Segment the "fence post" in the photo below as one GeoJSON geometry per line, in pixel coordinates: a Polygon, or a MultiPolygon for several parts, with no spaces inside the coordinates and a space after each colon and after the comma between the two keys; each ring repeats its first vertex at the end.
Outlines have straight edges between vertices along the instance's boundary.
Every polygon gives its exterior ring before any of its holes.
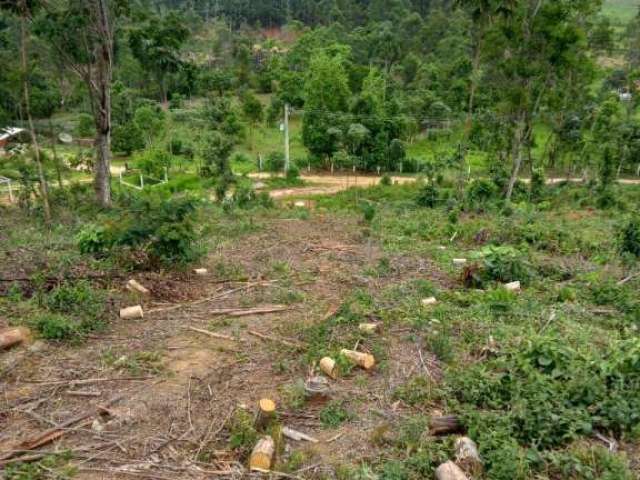
{"type": "Polygon", "coordinates": [[[13,193],[12,191],[11,180],[9,180],[8,183],[8,187],[10,203],[12,203],[13,205],[14,201],[13,193]]]}
{"type": "Polygon", "coordinates": [[[140,179],[140,187],[142,191],[144,188],[144,182],[143,175],[141,174],[139,175],[140,179]]]}

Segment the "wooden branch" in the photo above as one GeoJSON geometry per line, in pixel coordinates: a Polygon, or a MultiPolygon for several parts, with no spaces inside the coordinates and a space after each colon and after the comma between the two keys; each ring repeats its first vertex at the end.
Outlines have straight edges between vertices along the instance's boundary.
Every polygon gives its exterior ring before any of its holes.
{"type": "Polygon", "coordinates": [[[289,309],[289,307],[282,305],[275,305],[271,306],[251,308],[230,308],[216,309],[209,312],[210,314],[215,316],[220,315],[224,315],[233,317],[237,317],[253,315],[258,315],[284,311],[289,309]]]}
{"type": "Polygon", "coordinates": [[[306,348],[302,344],[289,340],[284,339],[267,335],[253,330],[248,330],[248,333],[261,339],[283,344],[283,345],[300,350],[306,348]]]}
{"type": "Polygon", "coordinates": [[[317,443],[320,441],[313,437],[288,427],[284,426],[282,429],[282,435],[290,439],[297,441],[307,441],[313,443],[317,443]]]}
{"type": "Polygon", "coordinates": [[[228,335],[211,332],[210,331],[197,328],[193,327],[188,327],[189,330],[203,334],[209,336],[213,338],[231,341],[244,341],[241,339],[237,339],[228,335]]]}
{"type": "MultiPolygon", "coordinates": [[[[68,428],[75,424],[89,419],[97,413],[97,406],[96,408],[73,417],[33,438],[24,441],[20,443],[19,450],[30,451],[52,442],[61,437],[68,431],[68,428]]],[[[16,451],[11,451],[0,457],[2,461],[10,459],[17,455],[16,451]]],[[[106,408],[115,403],[124,397],[120,395],[113,398],[102,407],[106,408]]]]}

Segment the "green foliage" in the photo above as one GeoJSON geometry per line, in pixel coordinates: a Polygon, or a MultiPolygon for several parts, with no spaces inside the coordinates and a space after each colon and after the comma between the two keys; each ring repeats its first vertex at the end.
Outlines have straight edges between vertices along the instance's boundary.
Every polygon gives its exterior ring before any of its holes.
{"type": "Polygon", "coordinates": [[[634,215],[621,227],[619,232],[620,244],[620,249],[621,253],[627,253],[640,258],[640,216],[634,215]]]}
{"type": "Polygon", "coordinates": [[[81,334],[77,323],[65,316],[58,314],[47,313],[45,314],[38,315],[30,321],[32,325],[39,333],[42,337],[48,340],[65,341],[71,340],[76,338],[81,334]]]}
{"type": "Polygon", "coordinates": [[[165,175],[170,169],[173,159],[170,153],[162,148],[157,147],[155,148],[148,148],[140,152],[136,153],[132,159],[133,164],[144,173],[149,176],[159,180],[164,179],[165,175]]]}
{"type": "Polygon", "coordinates": [[[419,206],[429,208],[435,208],[439,203],[439,197],[438,190],[436,186],[433,182],[429,182],[422,187],[417,195],[416,202],[419,206]]]}
{"type": "Polygon", "coordinates": [[[53,455],[46,455],[43,459],[33,462],[18,462],[9,464],[5,467],[3,479],[7,480],[47,480],[51,479],[60,480],[70,480],[76,475],[76,468],[69,464],[72,458],[71,454],[63,451],[62,453],[53,455]]]}
{"type": "Polygon", "coordinates": [[[191,197],[178,197],[166,198],[160,194],[147,194],[134,201],[130,208],[120,212],[116,218],[105,217],[102,222],[85,226],[76,237],[81,251],[102,254],[121,254],[126,263],[139,267],[152,267],[160,265],[171,266],[185,265],[198,259],[203,253],[197,244],[199,236],[196,226],[197,200],[191,197]]]}
{"type": "Polygon", "coordinates": [[[505,283],[515,281],[525,282],[530,277],[530,269],[521,252],[514,248],[509,246],[488,246],[479,251],[474,253],[471,257],[478,263],[469,267],[466,272],[466,278],[465,280],[468,285],[482,286],[491,281],[495,281],[505,283]]]}
{"type": "Polygon", "coordinates": [[[93,118],[91,115],[84,113],[78,115],[78,119],[76,129],[76,133],[79,137],[83,138],[87,138],[95,136],[95,123],[93,118]]]}
{"type": "Polygon", "coordinates": [[[246,454],[251,451],[257,440],[258,434],[255,428],[255,420],[252,414],[245,409],[237,408],[234,412],[230,420],[229,429],[229,447],[234,450],[241,452],[241,454],[246,454]]]}
{"type": "Polygon", "coordinates": [[[345,408],[345,403],[338,401],[333,401],[329,403],[320,411],[319,416],[320,421],[325,428],[336,428],[344,422],[352,419],[353,415],[345,408]]]}
{"type": "Polygon", "coordinates": [[[392,179],[388,174],[384,174],[381,178],[380,181],[380,185],[385,186],[391,186],[392,184],[392,179]]]}
{"type": "Polygon", "coordinates": [[[112,139],[112,146],[114,151],[130,155],[135,151],[142,150],[145,146],[145,139],[143,131],[138,126],[136,122],[129,122],[122,125],[116,125],[113,130],[112,139]]]}

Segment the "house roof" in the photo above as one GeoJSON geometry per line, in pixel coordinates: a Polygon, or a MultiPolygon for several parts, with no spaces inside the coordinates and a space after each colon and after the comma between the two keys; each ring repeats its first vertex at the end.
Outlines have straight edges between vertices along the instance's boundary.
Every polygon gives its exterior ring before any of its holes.
{"type": "Polygon", "coordinates": [[[0,141],[8,140],[9,139],[25,131],[25,129],[13,127],[5,127],[7,128],[0,129],[0,141]]]}

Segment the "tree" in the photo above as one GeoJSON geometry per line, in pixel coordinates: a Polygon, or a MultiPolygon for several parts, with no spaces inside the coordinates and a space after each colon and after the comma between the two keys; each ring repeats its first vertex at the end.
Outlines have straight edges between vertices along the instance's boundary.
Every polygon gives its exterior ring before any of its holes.
{"type": "Polygon", "coordinates": [[[44,37],[48,39],[55,52],[69,69],[81,78],[87,89],[96,128],[94,174],[94,187],[97,201],[103,208],[111,207],[110,167],[111,163],[111,94],[114,58],[113,54],[115,25],[112,19],[121,18],[127,11],[127,0],[66,0],[54,3],[46,3],[46,14],[39,18],[37,31],[44,37]]]}
{"type": "Polygon", "coordinates": [[[253,131],[256,125],[263,120],[263,107],[261,103],[255,95],[248,90],[244,92],[241,98],[242,108],[243,113],[246,120],[250,126],[250,149],[253,150],[253,131]]]}
{"type": "Polygon", "coordinates": [[[0,3],[0,7],[10,11],[18,16],[20,21],[20,49],[22,86],[24,111],[27,119],[32,142],[33,156],[36,163],[45,222],[48,224],[51,222],[51,213],[49,201],[48,187],[44,172],[39,145],[33,122],[31,106],[30,72],[28,58],[28,24],[31,20],[33,12],[39,5],[36,0],[17,0],[14,2],[4,2],[0,3]]]}
{"type": "Polygon", "coordinates": [[[190,31],[184,24],[184,20],[176,11],[172,11],[162,17],[152,16],[138,26],[132,29],[129,34],[129,45],[135,58],[139,61],[142,66],[154,75],[159,86],[162,104],[166,105],[168,101],[167,75],[176,71],[181,67],[180,51],[185,41],[189,38],[190,31]]]}
{"type": "Polygon", "coordinates": [[[348,79],[341,55],[330,56],[325,51],[319,51],[312,57],[304,86],[305,98],[305,114],[303,120],[303,143],[315,156],[331,158],[338,148],[338,138],[330,129],[339,129],[344,122],[343,117],[346,112],[350,91],[348,79]]]}

